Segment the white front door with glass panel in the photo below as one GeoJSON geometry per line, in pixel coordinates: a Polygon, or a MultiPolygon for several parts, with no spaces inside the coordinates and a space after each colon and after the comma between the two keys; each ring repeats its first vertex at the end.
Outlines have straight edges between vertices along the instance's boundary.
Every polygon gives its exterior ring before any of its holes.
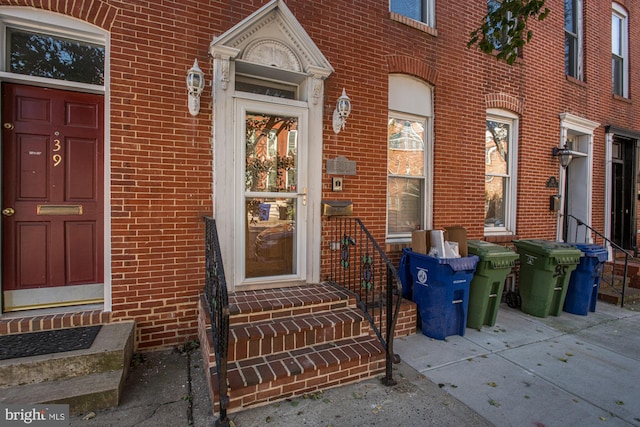
{"type": "Polygon", "coordinates": [[[306,165],[306,109],[284,105],[239,100],[237,117],[241,118],[238,129],[237,147],[242,164],[240,181],[242,189],[236,210],[239,214],[236,218],[236,236],[242,236],[236,243],[236,260],[245,260],[236,264],[242,285],[274,283],[278,285],[303,280],[305,269],[307,186],[306,165]]]}

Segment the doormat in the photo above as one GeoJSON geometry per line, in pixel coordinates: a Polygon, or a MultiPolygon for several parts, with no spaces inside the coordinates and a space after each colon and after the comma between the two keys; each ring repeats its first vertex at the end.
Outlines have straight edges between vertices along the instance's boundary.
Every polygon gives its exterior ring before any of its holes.
{"type": "Polygon", "coordinates": [[[101,328],[102,324],[93,326],[71,328],[0,336],[0,360],[4,360],[25,357],[63,352],[86,349],[90,347],[101,328]]]}

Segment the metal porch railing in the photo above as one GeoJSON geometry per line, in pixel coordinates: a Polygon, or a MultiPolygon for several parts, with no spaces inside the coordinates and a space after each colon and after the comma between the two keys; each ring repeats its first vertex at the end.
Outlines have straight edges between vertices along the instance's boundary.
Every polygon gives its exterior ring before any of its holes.
{"type": "Polygon", "coordinates": [[[330,222],[330,249],[331,249],[329,274],[326,278],[327,282],[337,285],[349,291],[355,296],[358,305],[365,315],[386,352],[386,373],[382,382],[386,385],[395,385],[392,375],[392,362],[399,362],[399,357],[393,353],[393,338],[401,301],[401,284],[397,271],[363,224],[358,218],[348,217],[331,217],[330,222]]]}
{"type": "Polygon", "coordinates": [[[600,280],[600,287],[604,284],[610,288],[621,296],[621,307],[624,307],[625,292],[626,288],[629,260],[634,257],[631,253],[612,241],[580,219],[568,213],[565,217],[576,222],[575,232],[575,237],[573,243],[578,243],[578,235],[584,235],[584,243],[591,243],[600,244],[606,248],[610,248],[612,252],[611,268],[609,273],[602,268],[600,280]],[[621,291],[615,287],[615,277],[621,274],[622,278],[621,291]],[[585,233],[579,233],[581,227],[585,227],[585,233]]]}
{"type": "Polygon", "coordinates": [[[230,427],[230,421],[227,415],[227,409],[229,405],[229,399],[227,381],[227,370],[229,339],[229,308],[227,288],[215,219],[205,216],[206,248],[205,256],[206,268],[205,286],[204,293],[211,323],[212,334],[216,365],[219,405],[219,417],[214,424],[218,427],[230,427]]]}

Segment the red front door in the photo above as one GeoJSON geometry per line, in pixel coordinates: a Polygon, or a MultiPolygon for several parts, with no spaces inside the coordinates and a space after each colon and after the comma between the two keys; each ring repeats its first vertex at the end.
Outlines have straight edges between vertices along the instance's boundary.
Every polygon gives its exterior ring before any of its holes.
{"type": "Polygon", "coordinates": [[[103,215],[103,113],[104,97],[98,95],[4,83],[2,87],[2,283],[4,310],[79,303],[97,299],[96,291],[86,294],[79,286],[103,284],[103,215]]]}

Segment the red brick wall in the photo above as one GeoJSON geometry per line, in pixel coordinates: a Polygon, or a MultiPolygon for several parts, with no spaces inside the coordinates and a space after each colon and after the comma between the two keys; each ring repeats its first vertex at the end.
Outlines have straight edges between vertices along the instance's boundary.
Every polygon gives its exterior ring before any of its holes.
{"type": "MultiPolygon", "coordinates": [[[[520,122],[517,233],[520,238],[554,238],[556,216],[548,211],[548,197],[557,191],[544,187],[547,179],[558,174],[558,166],[550,151],[558,142],[560,113],[569,112],[601,123],[640,130],[640,120],[632,102],[640,87],[640,44],[640,4],[631,0],[619,2],[629,8],[631,51],[631,101],[614,98],[611,93],[609,37],[601,37],[603,28],[610,28],[610,1],[585,2],[585,84],[565,78],[563,60],[563,3],[559,0],[547,0],[551,13],[545,21],[530,23],[535,34],[532,43],[524,48],[523,57],[512,67],[495,61],[493,57],[465,47],[469,34],[485,14],[485,2],[436,1],[436,32],[389,19],[387,2],[287,0],[287,5],[336,70],[325,83],[323,169],[327,159],[343,156],[357,162],[357,175],[344,177],[344,192],[331,193],[331,175],[323,174],[323,199],[353,200],[355,215],[361,218],[379,242],[384,242],[385,229],[387,86],[389,72],[402,72],[422,78],[434,87],[434,228],[460,224],[466,227],[470,238],[483,238],[484,202],[484,141],[486,108],[498,104],[522,114],[520,122]],[[354,107],[345,129],[338,136],[331,129],[331,113],[344,87],[354,107]],[[507,101],[500,101],[496,94],[507,94],[507,101]]],[[[148,348],[174,345],[196,335],[198,294],[204,284],[203,216],[212,213],[211,86],[212,67],[206,52],[211,40],[249,15],[267,1],[195,0],[136,1],[96,0],[92,2],[35,0],[0,0],[0,5],[26,5],[70,15],[111,31],[110,129],[113,314],[113,320],[134,319],[138,322],[137,347],[148,348]],[[191,118],[186,107],[185,75],[196,57],[207,78],[200,115],[191,118]]],[[[593,218],[595,227],[603,230],[604,156],[604,135],[602,126],[595,133],[593,218]]]]}

